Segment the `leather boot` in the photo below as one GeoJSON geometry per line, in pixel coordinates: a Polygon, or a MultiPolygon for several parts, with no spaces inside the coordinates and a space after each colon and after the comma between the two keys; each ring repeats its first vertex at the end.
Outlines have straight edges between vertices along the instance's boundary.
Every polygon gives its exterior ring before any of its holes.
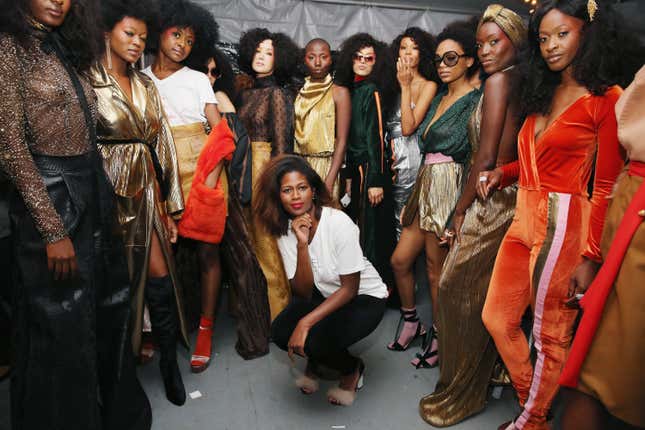
{"type": "Polygon", "coordinates": [[[172,403],[179,406],[184,405],[186,398],[186,393],[176,358],[176,347],[179,323],[173,286],[170,276],[159,278],[149,278],[146,285],[145,297],[149,307],[152,330],[156,336],[161,354],[160,363],[160,368],[167,398],[172,403]]]}

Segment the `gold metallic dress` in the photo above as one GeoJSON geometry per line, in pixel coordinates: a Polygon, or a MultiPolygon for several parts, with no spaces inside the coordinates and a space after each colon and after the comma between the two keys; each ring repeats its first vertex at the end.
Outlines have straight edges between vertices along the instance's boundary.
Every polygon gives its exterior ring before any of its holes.
{"type": "MultiPolygon", "coordinates": [[[[278,86],[273,76],[256,79],[254,87],[243,91],[238,115],[248,133],[252,149],[252,204],[259,190],[255,186],[264,166],[272,157],[285,152],[293,152],[293,100],[286,91],[278,86]]],[[[270,234],[248,209],[246,218],[258,261],[266,278],[271,317],[272,321],[289,303],[291,292],[275,237],[270,234]]]]}
{"type": "Polygon", "coordinates": [[[173,215],[181,212],[184,206],[177,164],[176,152],[169,125],[164,115],[159,95],[152,81],[142,73],[130,68],[129,72],[132,91],[132,100],[127,97],[117,82],[100,63],[91,69],[90,78],[98,99],[98,114],[97,135],[99,149],[104,160],[104,167],[114,187],[117,201],[117,214],[125,245],[132,288],[133,327],[132,340],[134,353],[139,355],[143,317],[144,291],[147,280],[152,234],[157,234],[174,287],[180,324],[181,338],[187,346],[188,341],[181,297],[167,229],[164,219],[167,213],[173,215]],[[168,191],[164,205],[161,193],[160,181],[168,191]],[[154,163],[155,153],[161,172],[162,178],[158,178],[154,163]]]}
{"type": "MultiPolygon", "coordinates": [[[[295,154],[301,154],[324,181],[331,167],[335,145],[335,104],[333,98],[333,82],[331,75],[327,75],[323,82],[311,82],[309,77],[305,78],[305,84],[301,89],[294,103],[295,119],[295,128],[294,133],[295,137],[294,150],[295,154]]],[[[333,201],[339,201],[339,177],[334,182],[332,193],[333,201]]]]}
{"type": "MultiPolygon", "coordinates": [[[[439,338],[440,364],[440,376],[434,392],[422,398],[420,404],[420,414],[425,421],[436,427],[451,426],[482,410],[485,405],[489,385],[498,355],[493,341],[482,322],[481,315],[496,255],[502,240],[513,218],[517,188],[511,186],[495,192],[483,203],[477,198],[467,210],[461,232],[461,242],[453,245],[444,263],[438,292],[439,326],[442,332],[439,338]]],[[[482,98],[470,119],[468,132],[474,159],[479,148],[479,133],[481,120],[482,98]]]]}

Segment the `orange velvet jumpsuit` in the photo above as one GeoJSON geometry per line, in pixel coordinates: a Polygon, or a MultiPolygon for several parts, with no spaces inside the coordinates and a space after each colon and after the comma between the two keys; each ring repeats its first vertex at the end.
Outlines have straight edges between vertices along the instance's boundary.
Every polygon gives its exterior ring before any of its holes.
{"type": "Polygon", "coordinates": [[[570,277],[583,257],[601,262],[599,245],[608,199],[618,174],[624,165],[624,156],[618,141],[614,106],[622,91],[619,87],[610,87],[603,96],[587,94],[579,98],[542,132],[539,138],[535,138],[535,115],[528,116],[518,136],[518,160],[503,167],[502,187],[520,180],[514,219],[502,242],[495,264],[482,317],[508,369],[523,410],[510,429],[547,429],[546,415],[558,388],[558,379],[567,356],[577,311],[566,307],[570,277]],[[531,362],[529,346],[520,326],[522,316],[529,303],[534,311],[533,334],[537,357],[534,368],[531,362]],[[595,168],[592,196],[589,200],[587,189],[595,159],[595,168]]]}

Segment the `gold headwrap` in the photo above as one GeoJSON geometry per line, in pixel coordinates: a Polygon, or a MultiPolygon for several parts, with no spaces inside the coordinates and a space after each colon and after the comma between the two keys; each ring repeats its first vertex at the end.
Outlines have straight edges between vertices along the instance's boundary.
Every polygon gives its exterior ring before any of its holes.
{"type": "Polygon", "coordinates": [[[509,38],[515,47],[518,48],[526,42],[527,36],[527,29],[521,17],[513,11],[498,4],[492,4],[487,7],[478,24],[478,30],[485,22],[492,22],[498,25],[509,38]]]}

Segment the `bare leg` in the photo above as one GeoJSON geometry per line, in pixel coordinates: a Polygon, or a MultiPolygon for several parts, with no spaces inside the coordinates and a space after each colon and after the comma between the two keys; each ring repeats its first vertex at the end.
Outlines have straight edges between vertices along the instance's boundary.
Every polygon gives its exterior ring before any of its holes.
{"type": "Polygon", "coordinates": [[[151,244],[150,257],[148,271],[148,278],[159,278],[164,277],[168,275],[168,270],[165,259],[157,233],[153,231],[151,239],[151,244]]]}
{"type": "Polygon", "coordinates": [[[415,308],[415,303],[414,290],[415,282],[413,268],[414,263],[418,255],[422,252],[424,244],[424,235],[419,226],[418,215],[411,225],[403,228],[400,239],[394,252],[391,258],[391,264],[394,274],[396,284],[401,300],[402,308],[415,308]]]}
{"type": "Polygon", "coordinates": [[[442,268],[449,249],[439,244],[439,239],[433,232],[425,232],[425,244],[426,258],[427,274],[429,282],[432,305],[432,310],[434,325],[436,326],[438,311],[438,294],[439,284],[442,268]]]}
{"type": "Polygon", "coordinates": [[[202,295],[202,314],[200,320],[199,329],[194,352],[191,358],[191,370],[196,373],[201,372],[207,368],[210,363],[212,348],[213,321],[216,303],[221,285],[221,267],[219,249],[219,245],[210,243],[198,242],[197,247],[200,268],[202,295]]]}
{"type": "Polygon", "coordinates": [[[197,246],[201,278],[202,300],[202,316],[209,318],[213,318],[216,304],[219,293],[221,282],[221,267],[219,249],[219,245],[209,243],[199,242],[197,246]]]}
{"type": "Polygon", "coordinates": [[[413,266],[418,255],[422,252],[424,244],[424,236],[420,229],[417,216],[411,225],[403,228],[398,244],[391,258],[391,264],[401,301],[401,318],[394,341],[387,345],[389,350],[404,351],[417,336],[425,334],[425,328],[421,326],[416,312],[415,301],[415,282],[413,266]]]}
{"type": "Polygon", "coordinates": [[[411,364],[416,367],[434,367],[438,364],[439,356],[437,332],[438,298],[439,282],[443,265],[448,252],[448,248],[440,246],[438,237],[433,232],[424,232],[425,240],[426,262],[432,305],[432,311],[434,324],[430,333],[432,334],[429,341],[421,354],[417,354],[416,358],[412,360],[411,364]]]}

